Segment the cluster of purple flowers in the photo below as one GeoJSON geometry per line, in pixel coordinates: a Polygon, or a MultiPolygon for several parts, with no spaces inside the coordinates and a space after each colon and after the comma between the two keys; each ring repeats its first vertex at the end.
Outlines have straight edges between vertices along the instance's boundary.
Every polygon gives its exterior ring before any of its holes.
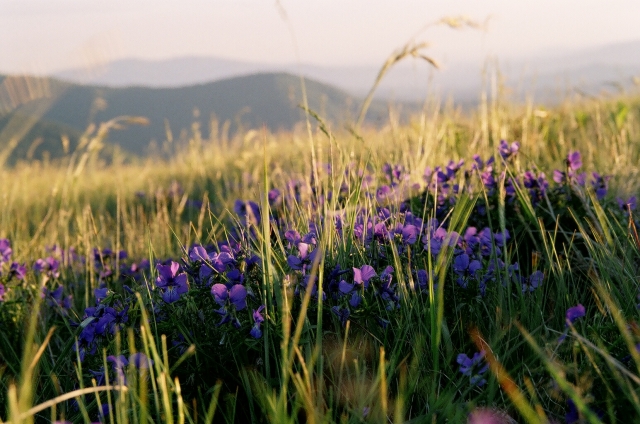
{"type": "Polygon", "coordinates": [[[19,281],[24,279],[27,272],[26,266],[17,262],[11,260],[13,252],[10,241],[7,239],[0,239],[0,303],[5,300],[5,296],[8,287],[4,286],[12,281],[19,281]]]}
{"type": "Polygon", "coordinates": [[[129,322],[129,313],[131,298],[127,298],[123,301],[112,296],[107,287],[95,289],[94,294],[96,301],[96,305],[85,309],[81,322],[72,322],[72,325],[79,328],[80,332],[77,341],[74,345],[74,351],[76,351],[81,361],[84,361],[87,354],[91,355],[95,355],[99,346],[102,346],[108,337],[114,335],[117,331],[122,329],[129,322]]]}
{"type": "MultiPolygon", "coordinates": [[[[186,316],[207,324],[207,319],[220,320],[208,334],[224,335],[215,342],[221,345],[229,333],[257,345],[272,317],[270,302],[258,288],[262,281],[261,258],[253,252],[261,220],[268,220],[275,239],[282,243],[286,260],[285,291],[290,289],[298,302],[307,295],[322,302],[336,324],[345,325],[350,320],[375,320],[383,332],[396,314],[401,314],[407,296],[430,296],[432,289],[442,288],[483,300],[499,286],[514,285],[514,295],[526,300],[543,286],[545,275],[540,264],[506,263],[513,253],[512,234],[489,220],[499,195],[504,204],[513,204],[519,195],[528,196],[532,206],[545,208],[554,203],[554,194],[568,200],[573,190],[592,189],[600,201],[607,197],[609,177],[578,172],[582,166],[581,154],[572,151],[565,160],[565,169],[554,171],[552,183],[539,170],[528,170],[518,175],[514,173],[520,148],[519,144],[501,141],[496,157],[485,160],[476,155],[468,168],[462,160],[426,169],[418,198],[405,197],[414,187],[404,166],[386,163],[383,167],[381,179],[377,180],[363,170],[348,169],[337,196],[346,198],[354,184],[360,184],[373,206],[352,211],[337,211],[331,219],[313,215],[300,233],[280,215],[284,207],[305,206],[304,201],[320,203],[332,198],[333,193],[321,193],[315,185],[293,180],[283,189],[273,188],[268,193],[270,216],[253,201],[237,200],[234,206],[234,228],[228,241],[208,246],[194,245],[184,251],[183,257],[175,260],[132,262],[125,251],[94,249],[87,259],[69,249],[51,248],[46,258],[38,259],[31,268],[44,284],[42,296],[46,305],[65,319],[71,320],[77,336],[73,349],[82,362],[109,346],[117,332],[134,324],[135,291],[151,293],[144,306],[153,311],[155,322],[170,325],[186,316]],[[94,304],[74,315],[74,300],[70,285],[63,284],[64,275],[75,268],[91,268],[97,288],[93,292],[94,304]],[[454,231],[450,226],[449,214],[463,193],[483,194],[474,208],[474,223],[454,231]],[[342,250],[342,255],[327,255],[320,242],[328,231],[334,231],[332,251],[342,250]],[[432,264],[444,257],[449,259],[447,273],[436,276],[432,264]],[[320,293],[320,266],[325,278],[320,293]],[[411,203],[417,199],[419,208],[411,203]]],[[[12,250],[8,239],[0,241],[0,303],[6,292],[5,284],[26,278],[27,266],[11,261],[12,250]]],[[[482,350],[469,357],[463,352],[456,357],[459,371],[473,387],[485,386],[488,367],[482,350]]],[[[109,355],[107,359],[118,381],[126,385],[125,367],[148,368],[153,361],[140,353],[131,355],[109,355]]],[[[199,334],[196,327],[176,327],[170,337],[171,346],[182,355],[199,334]]],[[[585,308],[579,304],[566,311],[565,338],[571,325],[585,315],[585,308]]],[[[637,206],[636,197],[618,200],[621,213],[630,214],[637,206]]],[[[91,374],[99,384],[104,384],[105,369],[95,367],[91,374]]],[[[183,196],[182,190],[174,186],[173,196],[183,196]]],[[[79,276],[79,284],[89,285],[79,276]]]]}

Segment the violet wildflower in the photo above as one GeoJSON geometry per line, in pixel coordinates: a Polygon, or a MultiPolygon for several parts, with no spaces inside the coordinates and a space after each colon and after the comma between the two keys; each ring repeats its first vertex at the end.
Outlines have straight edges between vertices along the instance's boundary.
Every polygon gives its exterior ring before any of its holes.
{"type": "Polygon", "coordinates": [[[458,275],[457,282],[461,287],[467,288],[468,283],[470,278],[472,279],[476,277],[476,273],[482,266],[479,260],[472,260],[465,252],[456,256],[453,260],[452,267],[453,271],[458,275]]]}
{"type": "Polygon", "coordinates": [[[527,171],[524,175],[524,179],[523,183],[525,188],[528,190],[531,201],[534,207],[539,204],[544,199],[549,186],[548,182],[544,173],[540,173],[537,177],[533,172],[527,171]]]}
{"type": "Polygon", "coordinates": [[[262,333],[260,328],[262,323],[264,322],[264,318],[261,314],[265,307],[265,305],[261,305],[257,310],[254,310],[252,315],[254,322],[254,324],[250,332],[250,334],[252,337],[257,339],[261,337],[262,333]]]}
{"type": "Polygon", "coordinates": [[[618,198],[616,199],[619,206],[621,210],[623,210],[627,216],[633,211],[636,210],[637,206],[637,200],[636,196],[632,196],[626,200],[621,199],[623,198],[618,198]]]}
{"type": "Polygon", "coordinates": [[[393,192],[392,188],[386,185],[381,185],[376,191],[376,198],[377,202],[381,204],[383,203],[392,196],[393,192]]]}
{"type": "Polygon", "coordinates": [[[447,246],[452,247],[456,245],[460,238],[459,234],[453,231],[449,233],[442,227],[439,227],[432,231],[428,230],[427,234],[422,239],[425,250],[430,251],[431,255],[435,257],[439,254],[443,247],[447,246]]]}
{"type": "Polygon", "coordinates": [[[66,297],[63,296],[63,286],[58,286],[55,290],[51,291],[44,286],[41,297],[46,300],[47,305],[51,307],[59,308],[58,311],[65,315],[72,306],[72,295],[69,295],[66,297]]]}
{"type": "Polygon", "coordinates": [[[245,202],[241,200],[236,200],[234,206],[234,212],[239,216],[241,225],[244,227],[250,224],[257,226],[261,223],[260,207],[253,201],[249,201],[245,202]]]}
{"type": "Polygon", "coordinates": [[[95,371],[90,369],[88,370],[89,372],[96,381],[96,386],[103,386],[105,383],[105,372],[104,367],[100,367],[99,371],[95,371]]]}
{"type": "Polygon", "coordinates": [[[559,337],[558,342],[561,343],[566,337],[568,333],[570,327],[576,320],[585,316],[586,312],[585,308],[582,304],[578,304],[578,305],[568,308],[566,312],[565,321],[565,329],[561,336],[559,337]]]}
{"type": "Polygon", "coordinates": [[[13,262],[10,267],[9,272],[9,278],[15,278],[19,280],[23,280],[25,278],[27,270],[25,264],[21,264],[17,262],[13,262]]]}
{"type": "Polygon", "coordinates": [[[4,301],[4,296],[6,292],[5,286],[1,283],[0,284],[0,302],[4,301]]]}
{"type": "Polygon", "coordinates": [[[172,303],[178,300],[182,295],[188,291],[187,275],[183,272],[178,274],[179,268],[179,264],[175,262],[171,261],[170,265],[157,264],[156,268],[159,274],[156,280],[156,286],[160,289],[162,298],[167,303],[172,303]]]}
{"type": "Polygon", "coordinates": [[[107,361],[112,364],[112,368],[116,375],[118,383],[122,384],[126,384],[125,367],[129,364],[129,360],[123,355],[113,356],[115,355],[111,355],[107,357],[107,361]]]}
{"type": "Polygon", "coordinates": [[[579,422],[580,420],[580,415],[578,410],[575,404],[572,399],[568,398],[567,401],[567,408],[565,414],[565,422],[568,424],[574,424],[579,422]]]}
{"type": "Polygon", "coordinates": [[[532,292],[541,285],[544,277],[544,275],[541,271],[537,270],[530,275],[522,284],[522,292],[524,293],[528,292],[532,292]]]}
{"type": "Polygon", "coordinates": [[[414,225],[408,224],[402,225],[401,231],[402,241],[403,243],[412,245],[416,242],[419,233],[419,229],[414,225]]]}
{"type": "Polygon", "coordinates": [[[353,267],[354,276],[354,280],[355,284],[361,285],[366,289],[369,285],[369,281],[373,278],[377,276],[377,275],[373,267],[369,265],[364,265],[360,268],[353,267]]]}
{"type": "MultiPolygon", "coordinates": [[[[298,255],[289,255],[287,258],[287,262],[292,270],[297,270],[305,272],[315,261],[319,254],[319,250],[317,249],[311,252],[310,251],[312,244],[304,242],[299,242],[297,245],[298,251],[298,255]]],[[[313,239],[308,241],[314,241],[313,239]]]]}
{"type": "Polygon", "coordinates": [[[576,305],[576,306],[568,308],[566,312],[566,318],[565,323],[568,327],[570,325],[568,324],[572,324],[579,318],[584,317],[586,313],[585,308],[582,304],[580,304],[576,305]]]}
{"type": "Polygon", "coordinates": [[[108,291],[109,291],[107,287],[101,287],[94,290],[94,294],[96,301],[98,304],[102,302],[108,295],[108,291]]]}
{"type": "Polygon", "coordinates": [[[288,247],[289,249],[293,247],[293,246],[297,246],[302,240],[300,234],[295,230],[287,230],[284,235],[285,239],[289,242],[288,247]]]}
{"type": "Polygon", "coordinates": [[[566,163],[567,167],[570,171],[575,171],[582,167],[582,163],[581,156],[580,152],[576,151],[574,151],[569,153],[566,159],[566,163]]]}
{"type": "Polygon", "coordinates": [[[349,283],[344,280],[341,280],[338,286],[338,289],[341,294],[346,295],[351,294],[349,302],[353,308],[357,308],[361,303],[361,296],[356,287],[356,283],[349,283]]]}
{"type": "Polygon", "coordinates": [[[608,189],[608,182],[611,177],[609,176],[602,176],[596,172],[592,173],[593,178],[592,182],[592,186],[596,194],[597,200],[603,200],[607,193],[608,189]]]}
{"type": "Polygon", "coordinates": [[[236,261],[232,253],[228,251],[222,251],[219,253],[214,253],[210,255],[211,264],[214,270],[221,273],[226,271],[229,268],[235,265],[236,261]]]}
{"type": "Polygon", "coordinates": [[[268,198],[269,204],[271,208],[276,208],[282,204],[282,200],[283,200],[282,194],[280,190],[276,188],[272,189],[268,192],[268,198]]]}
{"type": "Polygon", "coordinates": [[[134,365],[138,370],[150,368],[154,362],[143,353],[142,352],[138,352],[133,354],[129,358],[129,363],[134,365]]]}
{"type": "Polygon", "coordinates": [[[519,150],[520,146],[519,142],[513,142],[509,145],[507,141],[501,139],[499,147],[499,152],[501,156],[504,160],[508,160],[515,156],[519,150]]]}
{"type": "Polygon", "coordinates": [[[129,304],[122,309],[122,305],[119,305],[119,311],[112,307],[105,307],[102,317],[96,322],[95,330],[97,334],[105,335],[107,333],[114,334],[123,327],[126,322],[128,322],[128,316],[129,304]]]}
{"type": "Polygon", "coordinates": [[[189,253],[189,259],[193,262],[205,261],[209,259],[209,256],[205,248],[200,245],[194,245],[189,253]]]}
{"type": "Polygon", "coordinates": [[[566,184],[567,180],[567,178],[566,173],[558,170],[554,170],[553,177],[554,182],[558,184],[566,184]]]}
{"type": "Polygon", "coordinates": [[[488,364],[484,361],[485,351],[475,352],[471,359],[464,353],[459,354],[457,358],[457,363],[460,365],[459,372],[465,376],[470,377],[470,385],[481,387],[487,382],[483,376],[489,368],[488,364]]]}
{"type": "Polygon", "coordinates": [[[35,263],[33,269],[38,273],[43,274],[47,277],[58,278],[60,274],[59,269],[59,261],[52,257],[48,257],[45,259],[38,259],[35,263]]]}
{"type": "Polygon", "coordinates": [[[7,239],[0,239],[0,265],[1,265],[6,262],[9,262],[11,258],[12,252],[10,241],[7,239]]]}
{"type": "Polygon", "coordinates": [[[225,284],[214,284],[212,287],[211,292],[215,300],[219,305],[224,307],[228,305],[229,303],[234,305],[236,311],[243,310],[246,306],[246,301],[247,291],[244,286],[238,284],[234,285],[229,289],[225,284]]]}
{"type": "Polygon", "coordinates": [[[100,405],[100,411],[99,409],[100,415],[100,417],[105,418],[109,415],[111,411],[108,403],[106,403],[100,405]]]}
{"type": "Polygon", "coordinates": [[[346,327],[346,323],[349,318],[350,314],[350,312],[348,308],[342,308],[338,306],[332,306],[331,310],[339,319],[342,325],[346,327]]]}
{"type": "Polygon", "coordinates": [[[394,290],[395,284],[391,285],[392,279],[392,275],[395,269],[391,266],[387,266],[380,275],[380,279],[381,283],[378,292],[383,301],[387,302],[387,306],[386,309],[389,310],[400,307],[399,303],[399,299],[394,290]]]}
{"type": "Polygon", "coordinates": [[[246,306],[246,301],[247,291],[244,286],[237,284],[228,289],[226,285],[222,284],[214,284],[211,289],[211,292],[215,300],[222,308],[214,311],[222,316],[221,320],[217,325],[222,325],[230,321],[236,328],[240,328],[241,324],[237,317],[235,316],[234,311],[238,311],[244,309],[246,306]],[[229,308],[233,305],[233,309],[229,308]]]}
{"type": "MultiPolygon", "coordinates": [[[[173,347],[177,348],[180,355],[184,354],[190,346],[190,344],[186,336],[182,333],[178,333],[178,334],[171,342],[173,347]]],[[[193,336],[193,332],[189,332],[189,336],[193,336]]]]}
{"type": "Polygon", "coordinates": [[[466,229],[461,239],[459,240],[458,245],[466,254],[471,255],[475,252],[476,249],[479,244],[480,240],[477,229],[476,227],[471,226],[466,229]]]}
{"type": "Polygon", "coordinates": [[[434,270],[431,271],[431,277],[427,271],[428,270],[420,269],[416,271],[416,279],[419,287],[422,292],[429,292],[429,281],[433,279],[434,283],[434,290],[437,290],[437,283],[435,283],[437,281],[437,277],[434,272],[434,270]]]}

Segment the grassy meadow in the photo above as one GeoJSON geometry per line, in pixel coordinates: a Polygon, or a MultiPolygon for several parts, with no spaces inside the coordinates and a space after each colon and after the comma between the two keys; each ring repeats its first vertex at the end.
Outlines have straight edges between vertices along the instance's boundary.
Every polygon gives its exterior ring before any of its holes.
{"type": "Polygon", "coordinates": [[[635,196],[640,193],[640,99],[630,96],[569,101],[547,108],[490,99],[469,113],[428,100],[422,113],[401,124],[391,112],[384,128],[332,126],[313,116],[294,131],[274,133],[258,128],[228,135],[221,122],[192,126],[187,145],[165,144],[169,159],[126,161],[114,154],[108,161],[100,154],[110,123],[86,132],[76,150],[58,161],[38,161],[0,168],[0,421],[11,423],[44,422],[167,423],[233,422],[296,423],[384,423],[633,422],[640,419],[640,328],[638,324],[640,244],[635,196]]]}

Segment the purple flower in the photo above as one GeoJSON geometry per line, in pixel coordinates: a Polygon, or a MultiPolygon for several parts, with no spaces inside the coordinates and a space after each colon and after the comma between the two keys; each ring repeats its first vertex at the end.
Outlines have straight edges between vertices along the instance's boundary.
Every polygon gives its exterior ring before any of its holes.
{"type": "Polygon", "coordinates": [[[632,211],[636,210],[637,206],[637,200],[636,196],[631,196],[628,200],[624,200],[621,198],[617,198],[617,202],[620,208],[624,211],[627,216],[631,210],[632,211]]]}
{"type": "Polygon", "coordinates": [[[95,330],[96,334],[103,335],[107,333],[114,334],[123,327],[126,322],[128,322],[128,316],[129,304],[123,308],[119,304],[119,311],[112,307],[104,307],[103,314],[96,323],[95,330]]]}
{"type": "Polygon", "coordinates": [[[49,277],[57,278],[60,274],[59,269],[59,262],[55,258],[51,257],[47,257],[46,259],[38,259],[34,265],[34,269],[37,273],[41,273],[49,277]]]}
{"type": "Polygon", "coordinates": [[[100,405],[100,416],[102,417],[108,417],[111,411],[108,403],[106,403],[100,405]]]}
{"type": "Polygon", "coordinates": [[[246,301],[247,291],[244,286],[237,284],[228,289],[226,285],[222,284],[214,284],[212,287],[211,292],[215,300],[220,306],[225,307],[229,303],[234,305],[236,310],[243,310],[246,306],[246,301]]]}
{"type": "Polygon", "coordinates": [[[424,249],[431,251],[432,256],[437,256],[445,245],[452,247],[458,243],[460,237],[458,233],[454,232],[448,233],[443,227],[439,227],[434,230],[428,230],[427,234],[423,236],[422,241],[424,244],[424,249]]]}
{"type": "Polygon", "coordinates": [[[356,288],[356,283],[349,283],[344,280],[341,280],[338,286],[338,289],[341,294],[346,295],[351,294],[351,298],[350,298],[349,302],[352,307],[356,308],[360,305],[361,301],[361,297],[356,288]]]}
{"type": "Polygon", "coordinates": [[[332,306],[331,310],[339,319],[343,326],[345,326],[348,319],[349,319],[350,313],[349,309],[347,308],[342,308],[338,306],[332,306]]]}
{"type": "Polygon", "coordinates": [[[577,151],[573,151],[568,154],[566,161],[567,166],[569,170],[574,171],[575,171],[582,167],[582,165],[581,154],[577,151]]]}
{"type": "Polygon", "coordinates": [[[272,189],[268,192],[268,199],[270,206],[270,207],[274,208],[280,206],[282,202],[282,195],[280,190],[276,188],[272,189]]]}
{"type": "Polygon", "coordinates": [[[63,286],[58,286],[55,290],[51,291],[45,287],[43,289],[42,296],[46,301],[48,306],[58,308],[61,313],[65,314],[71,308],[72,304],[72,296],[63,297],[63,286]]]}
{"type": "Polygon", "coordinates": [[[1,265],[6,262],[9,262],[12,254],[12,250],[10,246],[10,241],[7,239],[0,239],[0,265],[1,265]]]}
{"type": "Polygon", "coordinates": [[[300,234],[295,230],[287,230],[284,235],[285,238],[289,243],[288,249],[289,248],[293,247],[291,246],[296,246],[302,241],[301,238],[300,234]]]}
{"type": "Polygon", "coordinates": [[[566,173],[558,170],[554,170],[553,178],[554,182],[555,182],[559,184],[564,184],[566,181],[566,173]]]}
{"type": "Polygon", "coordinates": [[[465,376],[470,377],[470,383],[472,386],[476,385],[480,387],[486,384],[486,380],[482,376],[488,369],[488,364],[484,361],[485,351],[481,351],[475,353],[471,359],[464,353],[459,354],[457,358],[457,363],[460,365],[459,372],[465,376]]]}
{"type": "Polygon", "coordinates": [[[264,318],[261,314],[265,307],[265,305],[261,305],[258,309],[253,311],[253,316],[254,324],[250,332],[251,336],[257,339],[261,337],[262,333],[260,326],[264,322],[264,318]]]}
{"type": "Polygon", "coordinates": [[[389,186],[385,185],[380,186],[376,191],[376,200],[380,203],[384,203],[384,201],[388,199],[392,194],[392,190],[389,186]]]}
{"type": "Polygon", "coordinates": [[[610,180],[610,176],[602,176],[596,172],[593,172],[592,175],[593,177],[592,186],[596,194],[597,200],[602,200],[606,196],[608,189],[608,181],[610,180]]]}
{"type": "Polygon", "coordinates": [[[201,261],[205,261],[209,259],[209,256],[205,248],[199,245],[194,245],[189,254],[189,259],[193,262],[195,263],[201,261]]]}
{"type": "Polygon", "coordinates": [[[0,302],[4,301],[4,296],[6,292],[4,285],[1,282],[0,285],[0,302]]]}
{"type": "Polygon", "coordinates": [[[529,276],[529,277],[522,285],[522,293],[528,292],[532,292],[539,287],[543,280],[544,275],[541,271],[537,270],[529,276]]]}
{"type": "Polygon", "coordinates": [[[223,317],[218,324],[219,325],[225,324],[231,321],[236,328],[240,328],[240,321],[233,314],[234,311],[229,309],[230,305],[234,305],[235,311],[240,311],[247,307],[247,289],[245,289],[243,285],[239,284],[234,285],[231,289],[227,288],[224,284],[214,284],[211,288],[211,293],[217,304],[221,306],[221,308],[215,311],[223,317]]]}
{"type": "Polygon", "coordinates": [[[216,271],[221,273],[224,272],[235,264],[235,259],[232,253],[233,252],[223,251],[219,253],[214,253],[210,255],[211,264],[216,271]]]}
{"type": "Polygon", "coordinates": [[[103,287],[94,290],[94,295],[97,303],[99,303],[103,300],[108,296],[108,289],[107,287],[103,287]]]}
{"type": "Polygon", "coordinates": [[[178,300],[182,295],[188,291],[187,276],[185,272],[179,273],[179,264],[175,262],[171,261],[170,265],[157,264],[156,268],[159,274],[156,280],[156,286],[160,289],[162,298],[167,303],[172,303],[178,300]]]}
{"type": "Polygon", "coordinates": [[[531,200],[533,206],[537,205],[543,200],[548,189],[549,184],[544,173],[540,173],[537,177],[533,172],[527,171],[524,175],[524,179],[523,183],[525,188],[528,190],[531,200]]]}
{"type": "Polygon", "coordinates": [[[373,267],[369,265],[364,265],[360,268],[353,268],[354,276],[354,281],[356,284],[364,286],[365,289],[368,288],[369,282],[371,279],[377,275],[373,267]]]}
{"type": "Polygon", "coordinates": [[[570,323],[571,324],[572,324],[578,319],[585,316],[586,311],[584,306],[580,304],[577,305],[569,308],[566,312],[566,318],[565,323],[568,327],[570,323]]]}
{"type": "Polygon", "coordinates": [[[111,355],[107,357],[107,361],[112,364],[113,371],[115,372],[117,377],[117,381],[121,384],[126,384],[125,367],[129,364],[129,360],[123,355],[113,356],[115,355],[111,355]]]}
{"type": "Polygon", "coordinates": [[[13,262],[10,267],[9,272],[9,278],[15,278],[19,280],[23,280],[25,278],[27,270],[25,265],[24,264],[20,264],[17,262],[13,262]]]}
{"type": "MultiPolygon", "coordinates": [[[[419,287],[421,291],[425,292],[429,292],[429,282],[431,278],[434,282],[438,279],[434,274],[433,269],[430,277],[428,271],[420,268],[416,273],[416,279],[419,287]]],[[[437,289],[437,284],[434,284],[434,289],[437,289]]]]}
{"type": "Polygon", "coordinates": [[[261,220],[260,210],[258,205],[252,201],[245,202],[241,200],[236,200],[234,206],[234,212],[239,216],[241,225],[246,227],[249,223],[257,226],[260,224],[261,220]]]}
{"type": "Polygon", "coordinates": [[[510,422],[503,414],[495,410],[483,408],[477,408],[470,414],[468,419],[467,424],[502,424],[510,422]]]}
{"type": "Polygon", "coordinates": [[[381,283],[379,288],[378,293],[383,300],[388,303],[386,309],[389,310],[400,307],[399,302],[398,304],[399,299],[394,290],[395,284],[391,285],[392,279],[392,275],[395,269],[391,266],[387,266],[380,275],[380,279],[381,283]]]}
{"type": "Polygon", "coordinates": [[[417,240],[417,237],[419,233],[419,229],[415,226],[410,224],[403,226],[401,232],[403,244],[404,243],[413,245],[417,240]]]}
{"type": "Polygon", "coordinates": [[[519,150],[520,146],[519,142],[514,142],[510,144],[506,141],[501,139],[499,147],[499,152],[501,156],[505,161],[515,156],[519,150]]]}
{"type": "Polygon", "coordinates": [[[468,284],[468,278],[475,278],[477,271],[482,268],[480,261],[476,260],[472,260],[465,252],[456,256],[453,260],[452,268],[454,272],[458,275],[457,282],[459,285],[466,288],[468,284]]]}
{"type": "Polygon", "coordinates": [[[311,246],[315,244],[316,241],[314,236],[310,234],[305,235],[302,242],[297,243],[298,255],[289,255],[287,258],[287,262],[291,269],[301,271],[305,273],[308,268],[314,263],[319,253],[319,249],[316,249],[310,253],[311,246]]]}
{"type": "Polygon", "coordinates": [[[150,368],[153,364],[153,360],[149,358],[142,352],[131,354],[129,358],[129,363],[134,365],[138,369],[146,369],[150,368]]]}

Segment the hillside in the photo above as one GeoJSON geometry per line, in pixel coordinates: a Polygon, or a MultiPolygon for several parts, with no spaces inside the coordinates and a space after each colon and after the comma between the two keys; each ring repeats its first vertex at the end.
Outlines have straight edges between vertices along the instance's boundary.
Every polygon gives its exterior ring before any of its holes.
{"type": "Polygon", "coordinates": [[[29,160],[33,159],[40,160],[59,157],[67,152],[73,152],[77,145],[81,134],[80,130],[61,123],[42,120],[20,113],[11,113],[0,116],[0,139],[3,151],[9,145],[12,138],[18,137],[20,141],[7,152],[7,164],[12,165],[21,160],[29,160]],[[68,145],[63,145],[63,137],[68,141],[68,145]]]}
{"type": "MultiPolygon", "coordinates": [[[[56,100],[41,115],[42,119],[51,123],[58,123],[82,132],[90,123],[105,122],[115,117],[125,115],[142,116],[148,118],[149,126],[133,126],[111,133],[109,141],[134,154],[143,155],[148,152],[149,143],[153,140],[160,144],[166,139],[166,122],[176,139],[182,130],[190,128],[197,114],[206,133],[210,117],[214,115],[220,122],[231,121],[231,133],[241,128],[258,128],[265,124],[271,130],[290,129],[304,118],[304,113],[298,106],[302,101],[299,78],[288,74],[258,74],[228,79],[205,84],[174,88],[156,88],[138,87],[118,88],[78,85],[52,79],[48,80],[48,88],[56,100]]],[[[341,123],[352,121],[357,111],[358,101],[339,89],[308,79],[306,85],[310,108],[330,122],[341,123]]],[[[17,112],[32,116],[48,99],[34,99],[19,106],[17,112]]],[[[386,103],[374,102],[367,117],[372,121],[385,118],[387,112],[386,103]]],[[[27,139],[24,143],[32,143],[27,139]]]]}

